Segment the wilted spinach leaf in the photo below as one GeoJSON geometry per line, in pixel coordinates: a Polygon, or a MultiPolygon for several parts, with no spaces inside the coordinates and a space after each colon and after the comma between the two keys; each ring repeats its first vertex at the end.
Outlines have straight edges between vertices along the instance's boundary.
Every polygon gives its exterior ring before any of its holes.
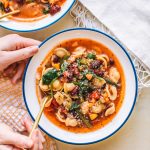
{"type": "Polygon", "coordinates": [[[43,75],[42,80],[43,84],[48,85],[52,82],[51,81],[57,77],[58,77],[58,71],[56,69],[52,69],[50,70],[45,74],[43,75]]]}

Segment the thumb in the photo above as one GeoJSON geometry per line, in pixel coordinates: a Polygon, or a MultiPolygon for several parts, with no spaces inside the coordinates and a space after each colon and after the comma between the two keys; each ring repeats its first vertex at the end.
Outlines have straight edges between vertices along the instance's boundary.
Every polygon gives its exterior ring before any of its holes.
{"type": "Polygon", "coordinates": [[[28,58],[32,56],[38,52],[38,46],[31,46],[29,47],[28,47],[21,49],[13,51],[9,51],[7,52],[9,57],[8,56],[8,60],[7,60],[9,64],[10,64],[23,60],[28,58]]]}
{"type": "Polygon", "coordinates": [[[13,145],[20,148],[31,148],[33,145],[33,141],[28,137],[15,132],[11,132],[11,133],[7,138],[7,140],[5,140],[5,144],[8,144],[13,145]]]}

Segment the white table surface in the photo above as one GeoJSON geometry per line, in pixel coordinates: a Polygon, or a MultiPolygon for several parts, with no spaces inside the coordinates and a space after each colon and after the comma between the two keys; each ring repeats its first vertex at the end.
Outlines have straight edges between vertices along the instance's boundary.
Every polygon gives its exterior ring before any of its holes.
{"type": "MultiPolygon", "coordinates": [[[[148,88],[143,90],[141,95],[139,98],[137,104],[136,102],[135,108],[131,116],[128,121],[115,135],[108,139],[102,142],[96,144],[84,146],[77,146],[65,144],[58,141],[57,142],[59,150],[150,150],[150,87],[148,90],[148,88]]],[[[63,29],[68,28],[74,27],[74,23],[71,19],[69,15],[66,15],[63,19],[51,27],[48,28],[37,32],[27,33],[16,33],[23,36],[28,37],[34,38],[42,41],[43,40],[47,37],[54,33],[63,29]]],[[[14,33],[16,32],[9,31],[4,29],[0,27],[0,37],[1,37],[8,34],[14,33]]]]}

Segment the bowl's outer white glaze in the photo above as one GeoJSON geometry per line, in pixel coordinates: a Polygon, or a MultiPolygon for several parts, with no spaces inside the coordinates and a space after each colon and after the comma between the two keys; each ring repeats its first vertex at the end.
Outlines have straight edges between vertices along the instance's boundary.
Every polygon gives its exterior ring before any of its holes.
{"type": "Polygon", "coordinates": [[[104,140],[105,139],[111,136],[121,128],[128,119],[134,107],[137,95],[137,79],[135,70],[132,62],[128,54],[127,53],[120,44],[109,36],[102,32],[91,29],[83,29],[80,28],[76,29],[70,29],[56,34],[49,38],[40,45],[40,50],[30,61],[27,67],[26,68],[26,72],[24,76],[23,87],[23,93],[25,102],[28,110],[30,114],[34,119],[38,113],[40,109],[37,98],[36,94],[35,81],[36,68],[38,67],[49,51],[55,46],[61,42],[65,40],[67,40],[75,38],[89,38],[104,44],[105,45],[116,55],[120,62],[123,68],[125,75],[126,85],[125,92],[125,96],[121,109],[113,120],[103,128],[93,132],[83,134],[79,134],[68,132],[56,126],[52,123],[43,115],[41,119],[40,124],[41,129],[51,136],[54,137],[59,140],[67,143],[76,144],[89,144],[104,140]]]}
{"type": "Polygon", "coordinates": [[[48,16],[44,18],[37,21],[25,22],[17,21],[13,20],[5,19],[1,21],[0,22],[0,26],[6,28],[6,29],[20,32],[30,32],[39,30],[47,27],[55,23],[63,17],[71,8],[75,2],[75,0],[67,0],[62,7],[61,11],[56,14],[53,16],[48,15],[48,16]]]}

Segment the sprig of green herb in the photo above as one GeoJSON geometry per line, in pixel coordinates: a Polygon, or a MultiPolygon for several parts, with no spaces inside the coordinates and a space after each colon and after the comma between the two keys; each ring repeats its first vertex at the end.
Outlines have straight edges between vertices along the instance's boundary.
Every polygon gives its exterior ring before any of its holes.
{"type": "Polygon", "coordinates": [[[89,128],[93,127],[91,126],[93,125],[89,122],[91,121],[84,117],[84,115],[78,110],[76,110],[76,114],[77,113],[79,117],[85,125],[89,128]]]}

